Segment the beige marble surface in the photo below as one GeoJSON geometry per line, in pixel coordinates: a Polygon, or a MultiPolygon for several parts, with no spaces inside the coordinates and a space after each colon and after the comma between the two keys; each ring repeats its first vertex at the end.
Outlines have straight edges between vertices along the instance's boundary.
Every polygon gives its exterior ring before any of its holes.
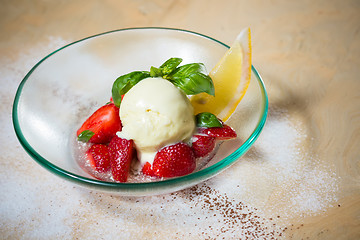
{"type": "Polygon", "coordinates": [[[0,239],[246,239],[334,239],[360,239],[360,233],[360,93],[360,2],[356,0],[322,1],[258,1],[199,1],[167,1],[163,0],[105,1],[5,1],[1,1],[0,16],[0,175],[0,239]],[[64,45],[87,36],[115,29],[141,26],[157,26],[181,28],[199,32],[230,44],[241,29],[249,25],[252,29],[253,49],[253,62],[263,77],[269,94],[269,116],[262,134],[254,146],[241,161],[214,178],[193,188],[168,195],[136,198],[119,197],[95,192],[73,185],[49,173],[30,158],[18,143],[13,129],[11,117],[13,99],[19,83],[32,66],[49,53],[64,45]]]}

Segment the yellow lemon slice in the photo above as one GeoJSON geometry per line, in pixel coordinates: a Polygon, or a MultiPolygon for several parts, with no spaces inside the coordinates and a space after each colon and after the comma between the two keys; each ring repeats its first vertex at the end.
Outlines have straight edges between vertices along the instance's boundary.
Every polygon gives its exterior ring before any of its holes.
{"type": "Polygon", "coordinates": [[[190,101],[194,108],[195,114],[202,112],[210,112],[214,114],[223,121],[225,121],[230,117],[245,94],[250,82],[251,76],[251,37],[250,28],[247,28],[241,31],[230,48],[212,70],[209,74],[213,81],[215,89],[215,96],[203,93],[190,97],[190,101]]]}

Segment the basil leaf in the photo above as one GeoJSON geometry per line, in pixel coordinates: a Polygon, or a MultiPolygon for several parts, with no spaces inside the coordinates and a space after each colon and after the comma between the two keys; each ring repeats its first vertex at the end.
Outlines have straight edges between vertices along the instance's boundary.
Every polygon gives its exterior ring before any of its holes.
{"type": "Polygon", "coordinates": [[[214,96],[215,92],[213,83],[210,77],[204,74],[205,70],[204,64],[200,63],[190,63],[192,64],[187,64],[177,68],[176,71],[171,74],[170,79],[173,83],[175,85],[184,91],[187,95],[194,95],[203,92],[207,93],[214,96]]]}
{"type": "Polygon", "coordinates": [[[162,77],[163,74],[162,73],[161,69],[157,68],[152,66],[150,69],[150,77],[162,77]]]}
{"type": "Polygon", "coordinates": [[[190,63],[192,64],[187,64],[177,68],[176,70],[171,76],[172,79],[181,78],[185,77],[193,73],[200,72],[205,72],[205,68],[204,64],[200,63],[190,63]]]}
{"type": "Polygon", "coordinates": [[[178,77],[171,79],[172,83],[176,86],[181,89],[188,95],[195,95],[204,92],[209,94],[213,96],[215,95],[215,91],[214,86],[212,80],[209,76],[199,72],[195,72],[186,76],[178,77]]]}
{"type": "Polygon", "coordinates": [[[171,58],[166,61],[166,62],[161,65],[159,69],[161,70],[163,75],[168,75],[172,73],[179,65],[182,61],[182,59],[180,58],[171,58]]]}
{"type": "Polygon", "coordinates": [[[90,130],[85,130],[79,134],[77,139],[79,140],[77,141],[88,142],[90,139],[95,133],[90,130]]]}
{"type": "Polygon", "coordinates": [[[214,114],[207,112],[204,112],[200,113],[195,116],[196,122],[196,126],[199,127],[209,127],[207,128],[214,127],[223,127],[222,123],[221,122],[214,114]]]}
{"type": "Polygon", "coordinates": [[[121,96],[124,94],[140,81],[146,78],[150,77],[150,73],[147,71],[135,71],[121,76],[117,78],[113,84],[112,91],[112,96],[114,103],[117,107],[119,107],[121,103],[121,96]]]}

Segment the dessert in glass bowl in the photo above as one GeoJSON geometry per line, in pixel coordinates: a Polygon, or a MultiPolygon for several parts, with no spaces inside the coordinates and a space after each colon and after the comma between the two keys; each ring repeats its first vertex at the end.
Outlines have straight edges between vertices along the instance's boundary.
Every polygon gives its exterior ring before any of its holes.
{"type": "Polygon", "coordinates": [[[250,60],[251,53],[249,30],[239,37],[231,47],[213,38],[188,30],[165,28],[128,28],[102,33],[79,40],[60,48],[41,59],[26,75],[18,87],[13,106],[13,121],[14,129],[20,143],[30,157],[51,173],[75,184],[94,190],[126,196],[141,196],[168,193],[191,187],[212,177],[226,169],[236,162],[249,150],[261,133],[266,120],[268,105],[266,89],[260,75],[250,60]],[[215,89],[215,97],[206,93],[195,94],[189,97],[195,116],[202,112],[211,112],[236,131],[237,137],[232,140],[223,142],[212,154],[211,159],[204,165],[199,164],[193,172],[184,176],[168,178],[155,178],[148,181],[133,179],[131,173],[126,183],[109,180],[101,180],[82,168],[87,164],[78,164],[85,160],[85,145],[90,144],[77,141],[76,132],[84,121],[94,112],[109,101],[112,85],[119,75],[141,69],[147,69],[151,66],[160,66],[162,62],[174,56],[184,59],[182,64],[201,62],[210,70],[209,75],[213,81],[215,89]]]}
{"type": "Polygon", "coordinates": [[[194,109],[188,97],[202,93],[214,96],[215,92],[213,81],[210,76],[205,73],[205,66],[200,63],[192,63],[181,65],[182,58],[170,58],[158,68],[152,66],[149,71],[135,71],[118,77],[113,84],[111,101],[94,112],[82,125],[77,131],[77,135],[79,143],[81,161],[79,163],[87,172],[100,179],[108,181],[127,182],[130,174],[131,181],[154,181],[165,178],[177,177],[192,173],[198,165],[204,165],[211,157],[216,145],[223,141],[236,138],[236,132],[210,112],[202,112],[194,115],[194,109]]]}

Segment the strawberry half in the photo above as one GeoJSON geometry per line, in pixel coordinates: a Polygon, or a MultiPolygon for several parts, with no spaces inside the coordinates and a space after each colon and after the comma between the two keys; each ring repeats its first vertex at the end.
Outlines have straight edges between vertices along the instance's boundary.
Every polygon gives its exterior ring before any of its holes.
{"type": "Polygon", "coordinates": [[[108,145],[110,157],[110,162],[112,175],[114,180],[117,181],[122,182],[126,182],[128,177],[129,172],[132,159],[133,159],[134,149],[134,145],[133,140],[129,140],[120,138],[118,136],[114,136],[108,145]]]}
{"type": "Polygon", "coordinates": [[[153,164],[152,169],[155,175],[159,177],[173,177],[182,176],[190,173],[195,170],[196,164],[195,156],[190,146],[186,144],[181,142],[176,144],[165,147],[159,150],[155,156],[153,164]]]}
{"type": "Polygon", "coordinates": [[[219,127],[203,128],[199,128],[198,131],[200,133],[205,134],[209,136],[213,137],[217,140],[227,140],[232,139],[237,137],[237,135],[235,131],[229,126],[225,124],[223,124],[223,127],[219,127]]]}
{"type": "Polygon", "coordinates": [[[109,170],[110,168],[110,160],[108,148],[106,145],[98,144],[94,144],[87,150],[86,155],[92,168],[99,172],[105,172],[109,170]]]}
{"type": "Polygon", "coordinates": [[[215,146],[215,138],[207,135],[201,135],[197,134],[192,136],[192,148],[196,157],[203,157],[207,155],[214,150],[215,146]]]}
{"type": "Polygon", "coordinates": [[[83,124],[77,132],[78,140],[86,142],[97,143],[107,143],[115,136],[116,132],[121,131],[122,127],[119,115],[119,108],[112,103],[108,104],[103,106],[93,113],[83,124]]]}

